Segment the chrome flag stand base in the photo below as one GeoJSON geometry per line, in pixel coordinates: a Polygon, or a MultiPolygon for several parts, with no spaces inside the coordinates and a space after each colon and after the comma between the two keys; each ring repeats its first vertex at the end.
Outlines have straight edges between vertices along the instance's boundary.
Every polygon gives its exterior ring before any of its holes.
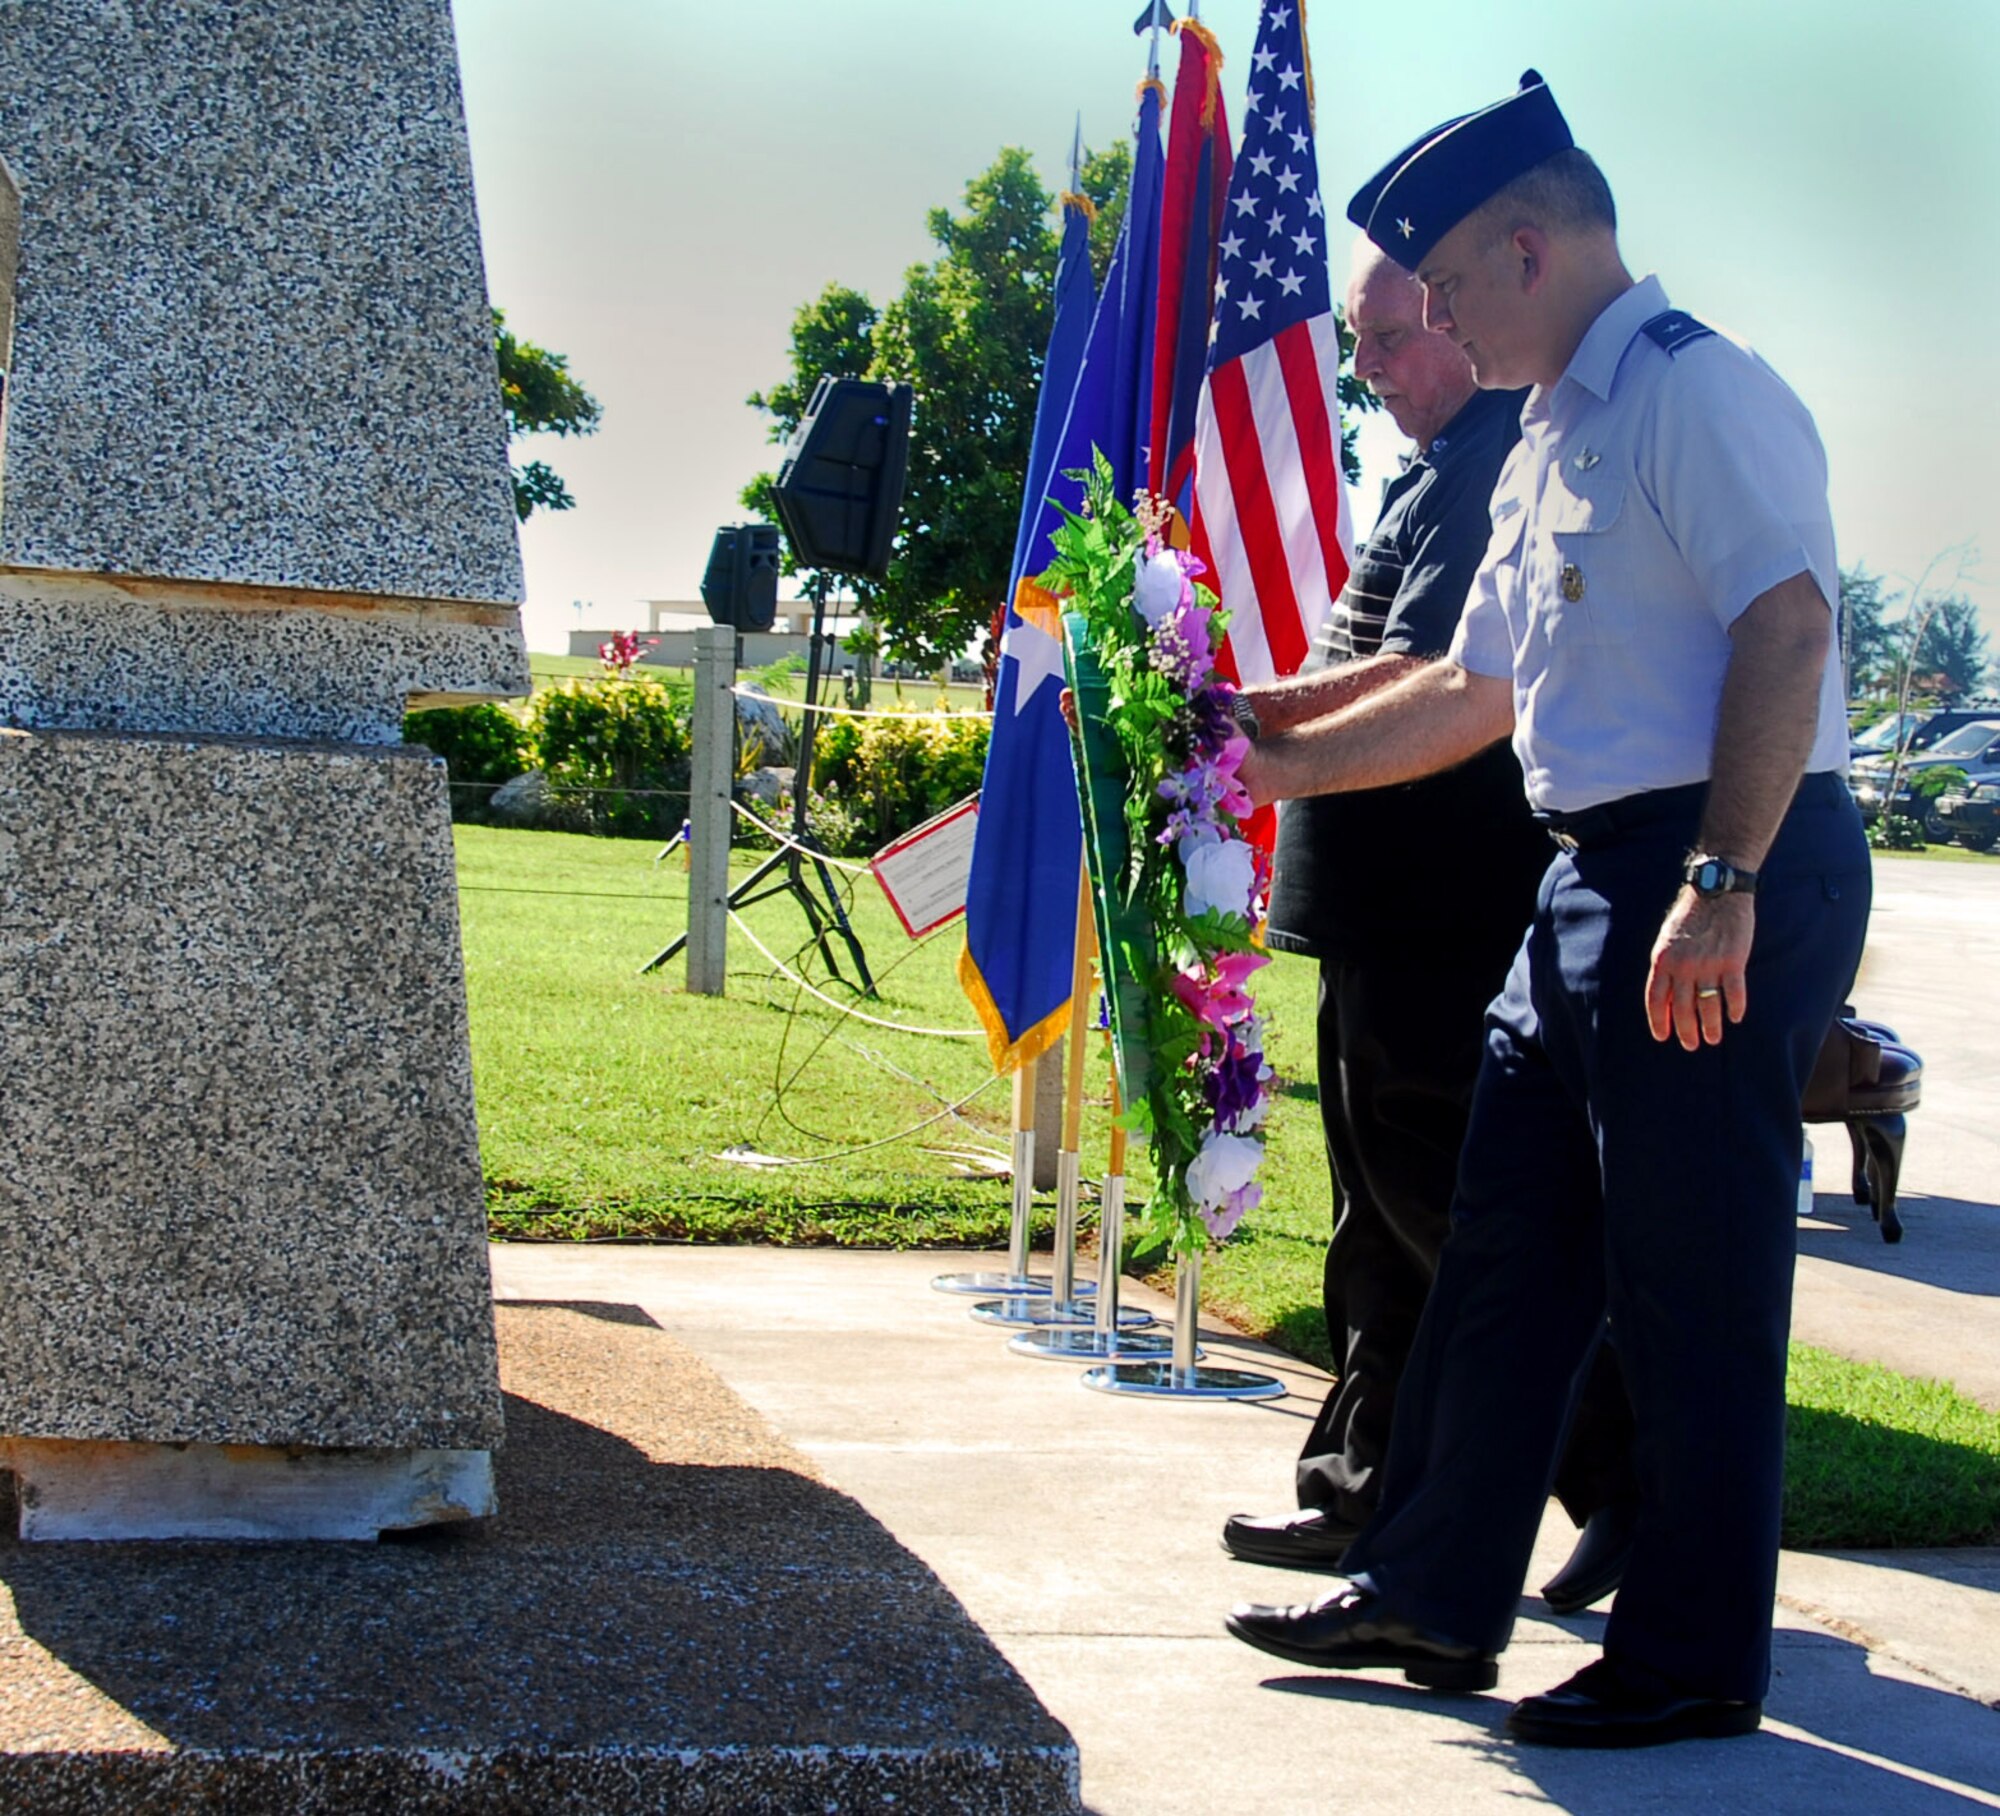
{"type": "MultiPolygon", "coordinates": [[[[999,1296],[1019,1298],[1052,1296],[1055,1283],[1050,1276],[1029,1274],[1029,1242],[1034,1170],[1035,1132],[1031,1129],[1017,1130],[1013,1138],[1013,1199],[1007,1270],[947,1273],[934,1277],[930,1283],[934,1291],[971,1295],[989,1299],[999,1296]]],[[[1076,1297],[1095,1289],[1087,1287],[1064,1297],[1076,1297]]]]}
{"type": "MultiPolygon", "coordinates": [[[[1088,1300],[1060,1300],[1051,1295],[1035,1296],[1013,1294],[974,1304],[969,1313],[974,1320],[995,1325],[1022,1327],[1093,1327],[1096,1319],[1095,1304],[1088,1300]]],[[[1139,1322],[1150,1322],[1141,1313],[1139,1322]]]]}
{"type": "Polygon", "coordinates": [[[1021,1320],[1041,1324],[1044,1328],[1025,1330],[1009,1341],[1010,1352],[1040,1359],[1075,1361],[1144,1360],[1170,1354],[1173,1342],[1165,1335],[1134,1335],[1155,1322],[1147,1312],[1120,1306],[1118,1261],[1123,1247],[1124,1175],[1114,1171],[1104,1182],[1100,1222],[1100,1273],[1104,1283],[1092,1306],[1071,1300],[1068,1309],[1087,1311],[1088,1318],[1071,1320],[1021,1320]]]}
{"type": "Polygon", "coordinates": [[[1081,1384],[1096,1391],[1149,1397],[1214,1400],[1258,1400],[1284,1397],[1288,1390],[1280,1379],[1255,1371],[1233,1367],[1199,1364],[1197,1343],[1201,1257],[1199,1253],[1179,1257],[1176,1266],[1176,1304],[1172,1357],[1150,1362],[1113,1362],[1084,1371],[1081,1384]]]}

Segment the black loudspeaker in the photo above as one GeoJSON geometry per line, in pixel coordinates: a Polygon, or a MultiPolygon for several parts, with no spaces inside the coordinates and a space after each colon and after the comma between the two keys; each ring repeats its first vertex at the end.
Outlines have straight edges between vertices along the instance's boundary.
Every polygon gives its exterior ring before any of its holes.
{"type": "Polygon", "coordinates": [[[781,555],[777,527],[766,524],[723,526],[716,533],[700,589],[712,621],[742,631],[768,631],[774,623],[781,555]]]}
{"type": "Polygon", "coordinates": [[[912,405],[910,386],[822,376],[780,468],[774,490],[778,511],[799,566],[879,579],[886,574],[905,484],[912,405]]]}

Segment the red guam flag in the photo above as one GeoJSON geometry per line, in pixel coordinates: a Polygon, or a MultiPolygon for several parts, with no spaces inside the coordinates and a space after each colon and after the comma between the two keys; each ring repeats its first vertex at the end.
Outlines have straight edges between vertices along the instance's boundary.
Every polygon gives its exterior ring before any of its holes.
{"type": "Polygon", "coordinates": [[[1159,280],[1149,425],[1147,491],[1169,499],[1185,521],[1191,513],[1196,419],[1206,371],[1217,259],[1232,166],[1226,111],[1219,88],[1223,59],[1213,35],[1196,20],[1184,19],[1173,27],[1180,40],[1180,57],[1169,127],[1161,218],[1159,280]]]}
{"type": "Polygon", "coordinates": [[[1329,278],[1328,218],[1317,184],[1309,66],[1297,0],[1266,0],[1247,86],[1243,136],[1222,212],[1206,377],[1196,410],[1193,546],[1232,621],[1220,664],[1231,677],[1251,685],[1298,671],[1347,578],[1352,539],[1341,469],[1336,381],[1341,357],[1329,278]]]}

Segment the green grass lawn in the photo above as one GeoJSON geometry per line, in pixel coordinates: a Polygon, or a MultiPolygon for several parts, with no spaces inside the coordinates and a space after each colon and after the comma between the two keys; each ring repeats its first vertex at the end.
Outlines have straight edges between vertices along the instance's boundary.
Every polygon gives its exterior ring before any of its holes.
{"type": "MultiPolygon", "coordinates": [[[[881,990],[871,1002],[829,977],[789,896],[751,907],[745,919],[770,950],[833,997],[899,1027],[881,1028],[840,1015],[786,979],[733,928],[727,996],[689,996],[680,961],[642,977],[639,967],[685,928],[686,872],[650,842],[460,827],[457,836],[474,1063],[492,1230],[499,1238],[1002,1247],[1007,1236],[1011,1189],[978,1162],[1007,1157],[1009,1087],[991,1080],[984,1040],[935,1038],[902,1029],[972,1030],[975,1020],[955,979],[959,927],[910,942],[869,877],[854,879],[853,921],[881,990]],[[733,1149],[804,1165],[747,1165],[724,1156],[733,1149]]],[[[1787,1541],[1811,1546],[2000,1541],[2000,1419],[1943,1389],[1794,1348],[1787,1541]]],[[[1264,1203],[1203,1266],[1203,1301],[1241,1328],[1325,1366],[1330,1360],[1319,1299],[1330,1206],[1313,1071],[1315,967],[1281,955],[1258,979],[1280,1086],[1269,1125],[1264,1203]]],[[[1099,1177],[1108,1145],[1107,1060],[1094,1040],[1086,1094],[1084,1174],[1099,1177]]],[[[1150,1182],[1136,1143],[1129,1195],[1141,1203],[1150,1182]]],[[[1163,1256],[1139,1255],[1133,1265],[1162,1280],[1163,1256]]],[[[1037,1228],[1045,1243],[1053,1208],[1044,1204],[1037,1228]]]]}

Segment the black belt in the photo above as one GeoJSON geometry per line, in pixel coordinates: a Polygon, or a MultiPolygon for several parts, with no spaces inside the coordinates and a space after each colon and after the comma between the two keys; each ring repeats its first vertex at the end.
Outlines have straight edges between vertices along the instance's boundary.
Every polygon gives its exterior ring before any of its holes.
{"type": "Polygon", "coordinates": [[[1710,784],[1704,781],[1671,788],[1643,792],[1571,812],[1535,811],[1534,816],[1560,848],[1572,852],[1603,843],[1622,834],[1659,822],[1698,817],[1710,784]]]}

